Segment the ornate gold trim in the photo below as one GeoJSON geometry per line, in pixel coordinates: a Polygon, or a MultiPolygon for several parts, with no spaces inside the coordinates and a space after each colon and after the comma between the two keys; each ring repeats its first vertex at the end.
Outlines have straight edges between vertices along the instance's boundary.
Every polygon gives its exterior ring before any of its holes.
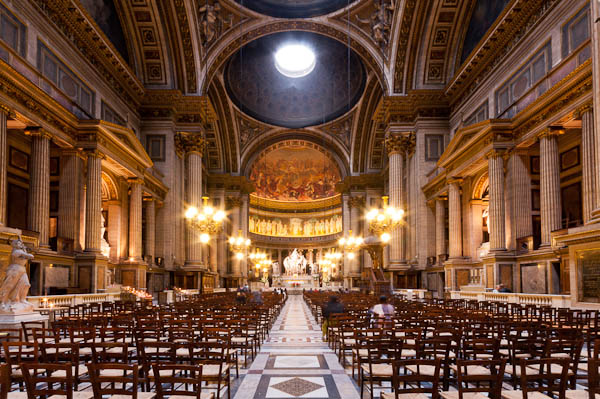
{"type": "Polygon", "coordinates": [[[254,194],[250,194],[250,205],[269,209],[309,210],[326,208],[338,205],[341,205],[341,194],[338,194],[333,197],[319,200],[298,202],[292,201],[280,201],[258,197],[254,194]]]}

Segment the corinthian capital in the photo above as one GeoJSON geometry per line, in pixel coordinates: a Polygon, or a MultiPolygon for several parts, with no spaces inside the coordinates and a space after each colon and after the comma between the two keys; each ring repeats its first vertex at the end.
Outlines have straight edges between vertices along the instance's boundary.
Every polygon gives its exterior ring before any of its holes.
{"type": "Polygon", "coordinates": [[[206,141],[202,134],[198,133],[184,132],[177,132],[175,136],[175,146],[177,152],[182,154],[193,153],[197,153],[202,155],[206,146],[206,141]]]}
{"type": "Polygon", "coordinates": [[[389,134],[386,136],[385,143],[389,155],[397,153],[404,153],[409,155],[413,153],[415,147],[416,141],[415,134],[411,132],[406,132],[404,133],[399,133],[389,134]]]}

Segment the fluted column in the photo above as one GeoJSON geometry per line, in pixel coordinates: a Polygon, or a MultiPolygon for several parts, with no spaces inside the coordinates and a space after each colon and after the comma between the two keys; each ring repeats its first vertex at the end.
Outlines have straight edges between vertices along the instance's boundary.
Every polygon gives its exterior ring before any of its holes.
{"type": "Polygon", "coordinates": [[[582,123],[582,135],[581,139],[582,161],[582,180],[583,184],[582,188],[583,200],[583,215],[584,223],[587,224],[592,218],[592,213],[596,207],[596,192],[597,188],[596,183],[596,153],[594,133],[593,111],[591,103],[578,110],[582,123]]]}
{"type": "MultiPolygon", "coordinates": [[[[397,208],[403,208],[403,200],[405,196],[404,190],[403,179],[404,172],[403,167],[408,143],[407,136],[400,134],[389,134],[386,138],[386,147],[388,152],[389,162],[389,194],[390,206],[397,208]]],[[[390,266],[406,264],[405,241],[405,231],[403,226],[398,226],[391,234],[389,245],[390,266]]]]}
{"type": "MultiPolygon", "coordinates": [[[[184,147],[186,154],[186,198],[187,206],[194,207],[202,209],[202,157],[205,146],[205,140],[199,135],[181,135],[181,139],[184,143],[184,147]]],[[[186,231],[186,257],[185,266],[198,267],[202,265],[202,244],[198,233],[187,226],[186,231]]]]}
{"type": "Polygon", "coordinates": [[[82,160],[78,151],[74,149],[72,150],[65,150],[61,152],[59,191],[58,236],[65,239],[73,240],[73,250],[80,250],[79,232],[81,227],[80,218],[80,189],[82,181],[82,160]]]}
{"type": "Polygon", "coordinates": [[[506,251],[505,212],[504,185],[504,162],[501,152],[494,150],[487,154],[488,162],[489,190],[490,195],[489,206],[489,215],[488,224],[490,236],[490,251],[506,251]]]}
{"type": "Polygon", "coordinates": [[[101,170],[102,154],[97,151],[87,151],[87,158],[86,195],[86,200],[85,217],[86,221],[85,226],[85,239],[84,244],[85,248],[85,252],[100,253],[101,249],[102,209],[102,183],[101,170]]]}
{"type": "MultiPolygon", "coordinates": [[[[350,203],[350,196],[347,194],[342,194],[342,206],[343,228],[343,236],[346,237],[348,236],[349,230],[351,230],[350,221],[351,214],[350,203]]],[[[351,259],[350,261],[346,255],[343,259],[343,273],[344,277],[348,277],[351,272],[351,259]]],[[[279,264],[283,267],[282,263],[279,264]]],[[[319,260],[319,257],[316,258],[319,260]]]]}
{"type": "MultiPolygon", "coordinates": [[[[594,109],[600,108],[600,24],[596,23],[591,23],[592,30],[591,35],[592,73],[593,95],[593,103],[594,109]]],[[[600,223],[600,167],[594,167],[595,193],[594,210],[592,214],[593,222],[600,223]]],[[[593,112],[593,127],[594,145],[596,157],[600,159],[600,112],[593,112]]],[[[591,1],[591,21],[598,21],[600,17],[600,3],[597,1],[591,1]]]]}
{"type": "Polygon", "coordinates": [[[560,229],[562,225],[561,219],[562,213],[560,190],[559,158],[557,137],[565,130],[552,128],[545,131],[540,135],[540,177],[541,199],[541,246],[547,246],[551,245],[551,233],[556,230],[560,229]]]}
{"type": "Polygon", "coordinates": [[[516,245],[516,239],[532,235],[533,230],[532,226],[531,209],[531,180],[527,166],[526,167],[527,154],[514,150],[509,157],[508,162],[507,180],[511,181],[511,194],[508,200],[509,207],[505,210],[510,213],[509,219],[511,226],[512,246],[516,245]]]}
{"type": "Polygon", "coordinates": [[[449,209],[449,258],[458,258],[462,257],[462,209],[460,189],[460,184],[461,180],[453,179],[448,182],[448,193],[449,197],[448,201],[449,209]]]}
{"type": "Polygon", "coordinates": [[[437,197],[435,201],[436,209],[435,217],[436,223],[436,253],[439,263],[441,263],[447,253],[446,244],[446,208],[445,203],[446,199],[441,197],[437,197]]]}
{"type": "MultiPolygon", "coordinates": [[[[238,234],[238,230],[241,230],[240,215],[240,209],[242,205],[242,200],[238,197],[227,197],[226,202],[227,208],[229,209],[229,213],[231,222],[231,235],[237,238],[238,234]]],[[[235,277],[241,277],[241,261],[236,258],[235,254],[230,249],[230,254],[232,257],[232,275],[235,277]]]]}
{"type": "Polygon", "coordinates": [[[143,202],[142,193],[142,185],[143,181],[140,179],[132,179],[130,182],[131,192],[130,196],[129,209],[129,259],[134,262],[138,262],[142,261],[142,200],[143,202]]]}
{"type": "Polygon", "coordinates": [[[148,265],[153,265],[155,257],[156,227],[156,202],[153,198],[146,202],[146,206],[145,209],[146,213],[145,236],[145,254],[150,260],[148,265]]]}
{"type": "Polygon", "coordinates": [[[7,134],[7,118],[9,110],[7,107],[0,105],[0,226],[6,225],[7,222],[6,217],[6,210],[7,202],[6,204],[7,188],[7,167],[8,157],[7,134]]]}
{"type": "MultiPolygon", "coordinates": [[[[362,196],[354,196],[349,199],[350,214],[352,234],[356,237],[356,236],[360,236],[361,232],[360,225],[361,213],[362,215],[365,205],[365,198],[362,196]]],[[[350,260],[350,272],[356,275],[361,272],[361,266],[359,253],[357,253],[354,259],[350,260]]]]}
{"type": "Polygon", "coordinates": [[[50,159],[50,135],[41,129],[25,131],[27,134],[32,136],[32,148],[31,157],[32,165],[30,179],[28,224],[30,230],[35,231],[39,233],[39,243],[40,247],[48,247],[49,241],[49,207],[50,185],[49,167],[50,159]]]}

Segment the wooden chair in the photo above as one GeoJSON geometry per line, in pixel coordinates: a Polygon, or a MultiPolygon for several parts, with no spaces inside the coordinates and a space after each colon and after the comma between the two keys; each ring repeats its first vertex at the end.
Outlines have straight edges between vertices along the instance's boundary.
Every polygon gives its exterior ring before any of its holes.
{"type": "Polygon", "coordinates": [[[397,360],[392,363],[393,371],[392,386],[393,392],[382,392],[381,399],[399,399],[407,397],[411,399],[439,399],[439,381],[441,365],[440,359],[427,360],[423,359],[409,359],[407,360],[397,360]]]}
{"type": "Polygon", "coordinates": [[[9,364],[0,364],[0,399],[8,399],[8,394],[11,388],[11,370],[9,364]]]}
{"type": "Polygon", "coordinates": [[[367,350],[366,363],[359,364],[359,373],[360,393],[362,398],[366,379],[367,381],[371,399],[374,397],[374,383],[382,387],[384,382],[388,381],[392,383],[393,371],[392,363],[396,356],[402,352],[401,346],[403,341],[387,339],[383,339],[381,335],[374,337],[364,337],[358,345],[360,349],[367,350]],[[398,343],[400,346],[399,350],[395,350],[398,343]]]}
{"type": "Polygon", "coordinates": [[[156,363],[152,365],[156,384],[157,399],[165,399],[169,397],[176,397],[180,399],[187,397],[198,399],[214,399],[214,393],[210,393],[202,392],[202,383],[204,382],[202,374],[202,365],[164,364],[156,363]]]}
{"type": "Polygon", "coordinates": [[[520,359],[520,384],[521,390],[502,391],[500,396],[504,399],[527,399],[531,398],[540,399],[549,399],[558,396],[559,399],[565,399],[565,394],[567,383],[567,374],[569,370],[569,359],[556,358],[532,359],[520,359]]]}
{"type": "Polygon", "coordinates": [[[24,363],[20,366],[24,377],[28,399],[33,399],[53,397],[60,397],[68,399],[93,399],[93,392],[73,392],[73,384],[72,365],[69,363],[24,363]]]}
{"type": "Polygon", "coordinates": [[[7,364],[10,366],[11,374],[11,383],[18,383],[21,388],[23,387],[24,379],[20,365],[23,363],[37,363],[39,360],[39,354],[37,342],[27,342],[21,341],[19,342],[3,342],[3,350],[7,364]]]}
{"type": "Polygon", "coordinates": [[[194,343],[192,348],[191,359],[192,364],[203,366],[203,376],[204,380],[217,385],[216,392],[217,399],[221,397],[221,390],[227,388],[227,394],[229,399],[231,394],[231,387],[230,383],[231,379],[230,367],[229,363],[230,359],[228,355],[229,347],[225,342],[217,341],[204,341],[194,343]]]}
{"type": "MultiPolygon", "coordinates": [[[[81,377],[88,374],[87,368],[79,360],[79,345],[70,343],[43,343],[39,345],[41,354],[40,358],[43,363],[50,364],[68,364],[72,366],[71,374],[73,381],[75,391],[77,391],[81,383],[86,380],[81,377]]],[[[64,372],[58,370],[56,377],[65,377],[64,372]]]]}
{"type": "Polygon", "coordinates": [[[458,391],[445,391],[441,392],[441,396],[445,399],[463,399],[466,397],[469,399],[484,399],[488,398],[495,399],[500,399],[503,379],[506,363],[506,359],[498,360],[490,360],[457,360],[457,369],[456,367],[458,391]]]}
{"type": "Polygon", "coordinates": [[[130,397],[133,399],[152,399],[157,395],[152,392],[138,392],[138,368],[137,364],[131,365],[126,364],[104,363],[90,363],[86,365],[89,370],[94,399],[101,399],[106,396],[118,396],[119,399],[130,397]]]}

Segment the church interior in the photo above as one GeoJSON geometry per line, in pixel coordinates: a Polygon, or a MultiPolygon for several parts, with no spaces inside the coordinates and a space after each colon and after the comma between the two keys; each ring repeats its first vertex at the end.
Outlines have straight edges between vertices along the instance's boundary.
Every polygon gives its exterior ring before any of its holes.
{"type": "Polygon", "coordinates": [[[600,1],[585,0],[0,0],[0,399],[113,399],[249,398],[469,399],[600,398],[600,112],[600,1]]]}

